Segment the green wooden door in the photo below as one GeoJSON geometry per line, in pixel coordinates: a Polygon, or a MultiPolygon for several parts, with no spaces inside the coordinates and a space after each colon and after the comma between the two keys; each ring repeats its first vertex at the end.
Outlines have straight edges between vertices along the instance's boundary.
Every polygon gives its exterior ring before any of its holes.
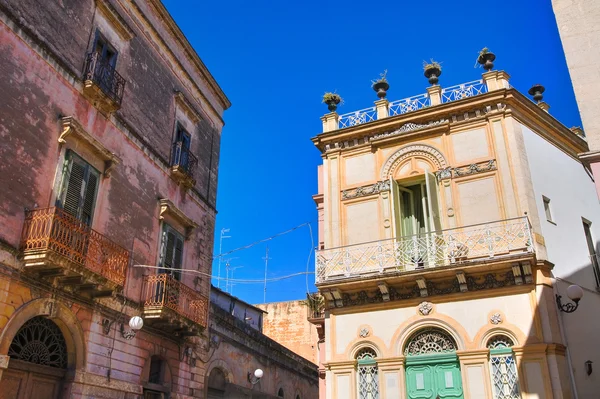
{"type": "Polygon", "coordinates": [[[463,391],[460,370],[458,361],[455,355],[449,359],[447,355],[441,355],[437,360],[438,356],[418,356],[407,359],[406,374],[406,383],[408,399],[463,399],[463,391]]]}

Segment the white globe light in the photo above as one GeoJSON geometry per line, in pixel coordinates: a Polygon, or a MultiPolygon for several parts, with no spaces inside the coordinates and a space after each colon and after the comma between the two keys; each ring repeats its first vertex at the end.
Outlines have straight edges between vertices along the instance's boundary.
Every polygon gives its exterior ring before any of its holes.
{"type": "Polygon", "coordinates": [[[256,369],[254,373],[254,376],[258,379],[259,379],[263,377],[263,370],[259,369],[256,369]]]}
{"type": "Polygon", "coordinates": [[[135,331],[142,329],[144,322],[143,324],[143,319],[139,316],[134,316],[130,319],[129,324],[129,325],[132,330],[137,330],[135,331]]]}
{"type": "Polygon", "coordinates": [[[584,293],[581,287],[577,285],[570,285],[567,289],[567,296],[572,300],[576,302],[577,302],[583,297],[584,293]]]}

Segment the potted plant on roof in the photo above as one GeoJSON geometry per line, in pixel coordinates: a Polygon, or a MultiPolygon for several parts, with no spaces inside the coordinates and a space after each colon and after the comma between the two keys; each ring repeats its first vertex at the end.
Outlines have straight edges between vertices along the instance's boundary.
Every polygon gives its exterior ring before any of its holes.
{"type": "Polygon", "coordinates": [[[490,71],[494,66],[493,62],[496,58],[494,53],[493,53],[486,47],[485,47],[479,51],[479,54],[477,59],[477,63],[479,63],[486,71],[490,71]]]}
{"type": "Polygon", "coordinates": [[[389,84],[386,77],[387,73],[387,69],[382,73],[381,73],[379,78],[375,80],[372,80],[372,87],[376,92],[378,97],[381,99],[385,98],[387,94],[387,90],[389,89],[389,84]]]}
{"type": "Polygon", "coordinates": [[[323,95],[322,102],[328,105],[328,109],[332,112],[336,111],[338,104],[343,104],[343,100],[341,96],[338,94],[334,92],[327,92],[323,95]]]}
{"type": "Polygon", "coordinates": [[[441,63],[434,61],[432,58],[429,63],[425,61],[423,62],[424,76],[427,77],[430,84],[435,85],[439,82],[439,76],[441,75],[442,71],[441,63]]]}

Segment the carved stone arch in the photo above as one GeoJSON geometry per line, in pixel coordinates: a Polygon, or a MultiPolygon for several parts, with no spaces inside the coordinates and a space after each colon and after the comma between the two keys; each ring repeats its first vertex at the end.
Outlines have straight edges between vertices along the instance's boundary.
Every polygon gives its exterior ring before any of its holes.
{"type": "Polygon", "coordinates": [[[414,332],[408,339],[403,348],[403,354],[406,356],[425,355],[447,353],[453,353],[458,350],[458,346],[455,340],[450,333],[443,329],[438,327],[425,327],[414,332]]]}
{"type": "Polygon", "coordinates": [[[456,350],[465,350],[467,347],[466,343],[470,341],[467,331],[457,322],[453,319],[444,315],[438,314],[436,319],[422,320],[422,318],[417,318],[413,321],[410,321],[405,324],[400,326],[393,339],[394,345],[394,352],[398,355],[403,355],[406,347],[412,338],[421,331],[428,329],[436,329],[442,331],[453,339],[456,345],[456,350]]]}
{"type": "Polygon", "coordinates": [[[83,370],[85,367],[85,361],[86,357],[85,350],[86,349],[83,330],[76,316],[67,306],[56,300],[45,298],[41,298],[30,301],[19,308],[11,317],[0,335],[0,355],[8,355],[10,346],[15,336],[23,325],[32,318],[39,316],[47,317],[53,321],[59,328],[65,340],[67,351],[67,370],[83,370]]]}
{"type": "Polygon", "coordinates": [[[350,359],[348,360],[355,360],[360,351],[364,349],[370,349],[374,352],[375,352],[377,358],[381,358],[384,357],[382,351],[377,345],[372,342],[368,341],[361,341],[354,345],[350,352],[350,359]]]}
{"type": "Polygon", "coordinates": [[[384,180],[388,179],[393,176],[395,171],[404,160],[413,157],[419,157],[424,158],[430,162],[437,169],[441,169],[447,167],[447,161],[442,153],[431,145],[423,144],[410,144],[399,149],[388,157],[381,170],[381,178],[384,180]]]}
{"type": "MultiPolygon", "coordinates": [[[[229,367],[225,361],[221,359],[215,359],[210,362],[206,368],[205,376],[207,381],[211,371],[216,368],[220,369],[220,371],[224,373],[227,383],[234,384],[234,380],[233,375],[229,367]]],[[[207,385],[209,384],[204,384],[207,385]]]]}

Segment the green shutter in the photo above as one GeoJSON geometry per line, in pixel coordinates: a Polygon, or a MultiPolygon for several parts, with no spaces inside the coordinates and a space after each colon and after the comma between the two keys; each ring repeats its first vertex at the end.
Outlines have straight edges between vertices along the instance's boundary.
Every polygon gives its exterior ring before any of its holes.
{"type": "MultiPolygon", "coordinates": [[[[176,236],[174,252],[174,258],[173,267],[177,269],[181,269],[182,267],[183,253],[183,241],[182,237],[178,234],[176,236]]],[[[176,271],[175,270],[174,275],[177,280],[180,280],[180,276],[181,272],[180,271],[176,271]]]]}
{"type": "Polygon", "coordinates": [[[167,223],[163,224],[163,228],[160,257],[160,263],[161,269],[158,273],[171,273],[178,281],[180,278],[180,271],[174,271],[169,269],[182,269],[183,253],[183,246],[184,241],[182,236],[175,230],[171,227],[167,223]]]}
{"type": "Polygon", "coordinates": [[[64,175],[62,186],[57,204],[63,208],[65,212],[82,221],[87,225],[91,225],[99,181],[99,172],[70,150],[66,154],[65,168],[66,172],[64,175]]]}

